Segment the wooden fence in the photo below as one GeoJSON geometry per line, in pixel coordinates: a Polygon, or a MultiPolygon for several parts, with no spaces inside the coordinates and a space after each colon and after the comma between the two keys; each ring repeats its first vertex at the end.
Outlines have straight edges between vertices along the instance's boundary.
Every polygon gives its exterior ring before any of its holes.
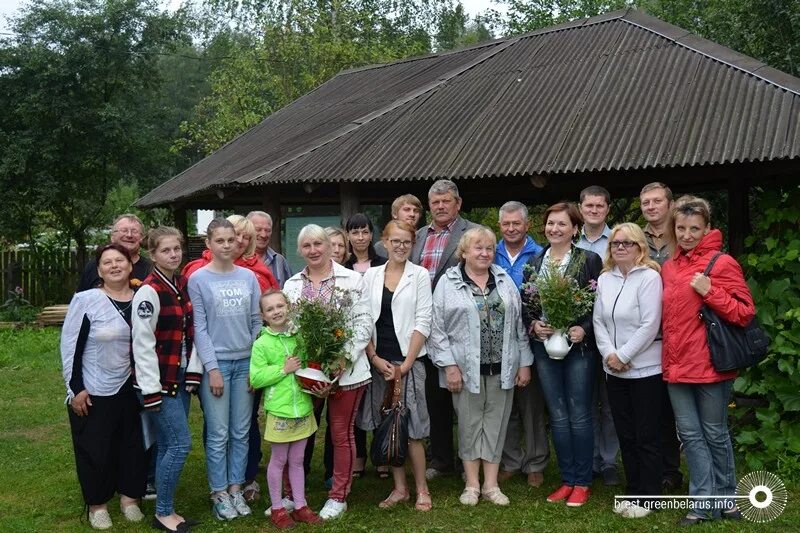
{"type": "Polygon", "coordinates": [[[77,265],[76,252],[52,251],[41,252],[36,256],[27,250],[0,251],[0,305],[10,297],[9,292],[21,286],[24,298],[36,306],[69,303],[77,285],[82,271],[77,265]]]}

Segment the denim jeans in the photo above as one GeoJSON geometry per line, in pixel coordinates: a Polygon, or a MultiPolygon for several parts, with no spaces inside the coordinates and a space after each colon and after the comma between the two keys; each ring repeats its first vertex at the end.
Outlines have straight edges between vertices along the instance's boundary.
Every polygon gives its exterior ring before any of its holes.
{"type": "Polygon", "coordinates": [[[244,483],[249,445],[248,441],[252,412],[253,394],[248,391],[248,384],[250,357],[236,360],[222,360],[218,361],[224,384],[223,393],[220,397],[212,395],[207,372],[204,374],[200,390],[207,430],[206,455],[207,474],[211,491],[215,492],[228,490],[229,485],[244,483]]]}
{"type": "Polygon", "coordinates": [[[174,512],[174,495],[178,481],[191,447],[191,438],[188,423],[188,417],[190,402],[190,395],[185,389],[183,378],[184,371],[180,370],[178,376],[179,385],[176,396],[162,395],[162,403],[159,411],[154,413],[158,436],[158,452],[156,464],[156,477],[155,481],[157,493],[156,508],[156,514],[160,516],[168,516],[174,512]]]}
{"type": "MultiPolygon", "coordinates": [[[[668,383],[668,389],[680,438],[683,444],[689,471],[689,494],[699,496],[735,494],[737,484],[732,446],[727,424],[728,406],[733,380],[728,380],[723,382],[698,384],[668,383]]],[[[710,518],[718,516],[723,509],[728,509],[734,507],[733,498],[720,501],[705,499],[693,500],[691,514],[699,517],[710,518]]]]}
{"type": "Polygon", "coordinates": [[[592,400],[596,366],[595,358],[600,357],[596,351],[581,344],[576,344],[563,360],[550,359],[545,350],[543,343],[534,341],[531,345],[534,352],[534,360],[549,413],[553,441],[563,483],[570,486],[590,486],[592,482],[592,467],[594,444],[594,438],[592,418],[592,400]]]}

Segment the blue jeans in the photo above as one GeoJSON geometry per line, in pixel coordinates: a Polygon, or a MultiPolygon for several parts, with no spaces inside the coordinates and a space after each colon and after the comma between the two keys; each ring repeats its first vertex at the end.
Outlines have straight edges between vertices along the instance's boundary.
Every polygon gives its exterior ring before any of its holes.
{"type": "Polygon", "coordinates": [[[174,495],[178,481],[191,447],[191,438],[188,423],[188,417],[190,402],[190,395],[185,389],[183,378],[184,371],[180,370],[178,376],[179,385],[176,396],[162,395],[162,402],[159,411],[154,413],[158,436],[158,450],[155,482],[157,491],[156,514],[160,516],[168,516],[174,512],[174,495]]]}
{"type": "Polygon", "coordinates": [[[592,400],[596,366],[595,358],[599,357],[596,351],[583,345],[575,345],[563,360],[551,360],[545,351],[543,343],[534,341],[531,345],[534,352],[534,360],[549,413],[553,441],[563,483],[570,486],[590,486],[592,482],[592,470],[594,443],[592,416],[592,400]]]}
{"type": "MultiPolygon", "coordinates": [[[[728,405],[733,379],[721,382],[702,384],[667,384],[680,438],[683,444],[689,471],[689,494],[699,496],[735,494],[737,483],[732,445],[727,423],[728,405]]],[[[691,514],[698,517],[711,518],[718,516],[723,509],[734,508],[733,498],[720,500],[705,499],[693,500],[691,514]]]]}
{"type": "Polygon", "coordinates": [[[229,485],[244,484],[248,450],[248,438],[252,413],[253,394],[248,391],[248,382],[250,357],[242,359],[218,361],[224,384],[223,393],[219,398],[211,393],[208,376],[208,372],[204,374],[200,390],[207,430],[206,455],[207,474],[211,491],[216,492],[228,490],[229,485]]]}

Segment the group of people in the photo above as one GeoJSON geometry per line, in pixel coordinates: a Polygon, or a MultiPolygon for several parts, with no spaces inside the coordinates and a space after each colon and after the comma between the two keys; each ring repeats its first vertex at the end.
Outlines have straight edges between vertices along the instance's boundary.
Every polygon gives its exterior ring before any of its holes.
{"type": "Polygon", "coordinates": [[[345,512],[354,477],[364,473],[367,435],[380,425],[385,392],[397,382],[408,417],[408,461],[415,485],[411,490],[404,466],[381,470],[393,478],[393,490],[378,505],[387,509],[414,498],[414,508],[424,513],[434,506],[427,481],[461,469],[465,485],[459,500],[463,505],[510,503],[499,485],[520,472],[531,486],[540,487],[549,457],[548,422],[562,482],[546,499],[579,508],[589,500],[593,476],[617,484],[616,457],[621,452],[628,497],[614,502],[613,511],[631,519],[649,515],[662,492],[682,486],[680,450],[687,456],[690,496],[731,495],[730,499],[697,498],[680,525],[691,525],[715,518],[742,518],[732,499],[737,482],[726,414],[734,373],[717,373],[711,364],[699,307],[707,303],[725,320],[744,326],[756,312],[739,263],[723,253],[721,231],[711,228],[711,209],[704,199],[686,196],[675,200],[665,183],[650,183],[639,194],[645,229],[629,222],[607,227],[610,194],[596,185],[582,191],[578,204],[563,202],[549,206],[542,216],[544,247],[529,237],[529,212],[522,203],[509,201],[499,209],[500,244],[493,231],[460,217],[461,198],[454,182],[439,179],[427,193],[431,223],[418,229],[424,206],[414,195],[399,196],[376,245],[373,222],[363,213],[351,216],[340,229],[309,224],[298,233],[297,249],[306,266],[293,276],[284,257],[269,247],[273,220],[261,210],[212,221],[206,233],[206,252],[181,270],[183,235],[173,227],[158,227],[145,236],[150,260],[138,255],[144,227],[134,215],[121,215],[113,225],[110,244],[98,248],[70,305],[62,333],[61,351],[78,476],[92,527],[111,528],[108,502],[116,491],[126,520],[143,520],[139,503],[151,481],[156,500],[154,529],[185,532],[198,522],[175,512],[174,493],[191,445],[188,417],[190,393],[197,391],[204,417],[203,440],[213,515],[221,521],[248,515],[261,489],[255,480],[262,455],[259,413],[265,411],[264,438],[271,446],[266,476],[271,503],[266,513],[277,528],[337,518],[345,512]],[[315,386],[313,396],[303,392],[293,374],[302,367],[303,349],[289,311],[298,301],[328,301],[341,289],[352,294],[350,338],[333,384],[315,386]],[[554,333],[545,309],[535,312],[524,284],[556,270],[595,293],[593,310],[575,319],[565,333],[572,346],[564,358],[550,358],[543,343],[554,333]],[[304,487],[323,411],[327,413],[324,461],[328,498],[318,514],[308,508],[304,487]],[[455,418],[457,423],[457,463],[452,434],[455,418]],[[713,273],[702,273],[713,258],[713,273]]]}

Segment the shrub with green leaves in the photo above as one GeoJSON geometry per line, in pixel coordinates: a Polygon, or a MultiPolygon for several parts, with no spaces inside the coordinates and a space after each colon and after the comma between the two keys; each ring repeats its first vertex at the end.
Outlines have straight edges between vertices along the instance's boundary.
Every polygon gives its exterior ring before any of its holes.
{"type": "Polygon", "coordinates": [[[737,405],[733,412],[736,422],[734,433],[737,450],[743,454],[750,469],[769,469],[786,480],[800,480],[800,402],[800,288],[800,186],[783,190],[758,190],[756,195],[754,230],[746,242],[748,252],[741,258],[757,308],[757,316],[771,338],[770,352],[762,363],[743,372],[734,383],[737,405]]]}

